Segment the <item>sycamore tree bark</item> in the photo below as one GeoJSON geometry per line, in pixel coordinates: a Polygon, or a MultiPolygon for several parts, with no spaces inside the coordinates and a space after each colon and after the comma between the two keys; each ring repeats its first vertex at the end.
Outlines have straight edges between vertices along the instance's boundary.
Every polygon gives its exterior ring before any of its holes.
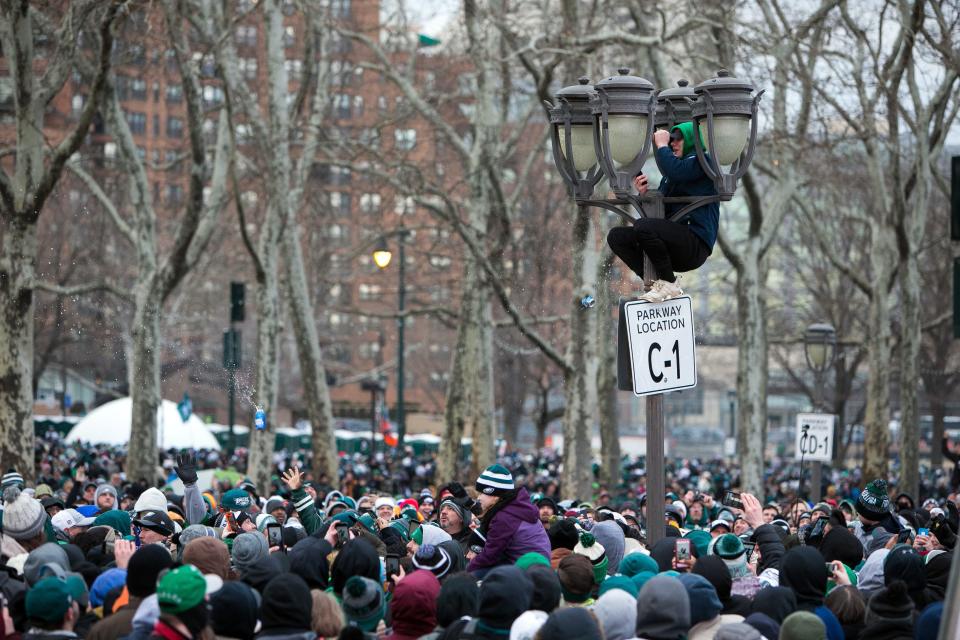
{"type": "Polygon", "coordinates": [[[847,212],[851,219],[864,223],[870,231],[870,270],[865,275],[827,251],[831,261],[869,297],[866,343],[870,369],[865,420],[865,478],[887,478],[889,453],[890,388],[893,378],[894,331],[891,325],[898,283],[901,303],[899,344],[901,419],[900,450],[902,465],[900,486],[916,496],[918,472],[919,415],[917,405],[922,318],[920,267],[928,212],[932,160],[941,153],[947,132],[957,119],[960,101],[957,91],[960,69],[954,25],[959,10],[949,2],[899,2],[878,22],[850,12],[847,4],[839,4],[837,28],[832,33],[845,42],[850,53],[828,71],[830,79],[851,78],[855,99],[843,103],[820,82],[813,85],[835,119],[844,123],[863,159],[867,181],[869,213],[847,212]]]}
{"type": "Polygon", "coordinates": [[[219,32],[207,35],[216,48],[217,61],[223,69],[232,119],[243,119],[250,128],[262,163],[267,204],[257,243],[245,242],[258,272],[255,294],[258,316],[255,403],[268,414],[267,430],[252,432],[247,473],[258,487],[270,486],[276,424],[269,418],[276,405],[278,392],[280,316],[280,289],[288,292],[308,415],[311,423],[314,473],[337,478],[337,465],[332,408],[310,289],[301,246],[301,229],[296,215],[303,205],[304,186],[317,152],[320,132],[327,103],[326,82],[329,61],[324,59],[324,48],[317,57],[317,40],[324,31],[329,8],[318,2],[307,2],[303,5],[308,24],[301,87],[293,101],[288,101],[289,79],[285,65],[283,2],[268,0],[257,9],[263,14],[267,54],[265,98],[248,86],[238,69],[232,16],[224,14],[221,7],[202,4],[219,32]],[[295,160],[291,141],[300,129],[307,130],[295,160]]]}
{"type": "Polygon", "coordinates": [[[35,12],[41,11],[26,0],[0,3],[0,43],[7,61],[13,89],[15,143],[13,149],[12,174],[0,169],[0,230],[2,237],[0,260],[0,443],[0,468],[16,468],[29,482],[34,477],[32,408],[33,403],[34,291],[36,283],[37,225],[45,203],[58,182],[66,162],[81,146],[96,113],[111,62],[110,56],[113,46],[112,27],[122,2],[109,3],[75,2],[65,7],[55,33],[47,34],[55,46],[46,56],[46,65],[41,69],[36,66],[35,39],[38,35],[35,12]],[[68,79],[80,54],[77,46],[82,32],[89,38],[95,31],[99,36],[96,58],[92,61],[95,71],[85,104],[76,122],[51,149],[44,138],[44,127],[48,104],[61,90],[68,79]]]}
{"type": "Polygon", "coordinates": [[[219,223],[219,216],[226,203],[226,184],[232,151],[227,118],[221,113],[214,150],[209,156],[203,137],[203,110],[199,77],[184,35],[182,7],[173,0],[164,3],[165,22],[184,90],[189,148],[190,178],[186,206],[175,214],[176,225],[171,245],[166,253],[160,250],[161,240],[158,234],[158,212],[152,198],[145,160],[141,159],[111,78],[108,84],[104,109],[107,127],[119,150],[119,160],[128,177],[128,197],[118,205],[83,167],[81,160],[71,161],[69,167],[88,187],[101,204],[121,236],[133,246],[137,262],[136,280],[133,286],[134,311],[130,360],[130,388],[132,408],[131,431],[126,472],[131,479],[153,486],[158,479],[158,442],[162,436],[157,419],[161,398],[161,325],[164,303],[200,259],[219,223]],[[211,192],[205,198],[204,189],[208,185],[211,192]],[[123,213],[130,208],[129,217],[123,213]]]}
{"type": "Polygon", "coordinates": [[[606,248],[597,268],[596,333],[597,382],[598,410],[600,434],[602,479],[610,488],[616,487],[620,480],[620,450],[617,408],[617,395],[618,391],[616,366],[617,330],[617,320],[609,314],[609,310],[617,309],[618,301],[610,282],[610,277],[614,255],[606,248]]]}

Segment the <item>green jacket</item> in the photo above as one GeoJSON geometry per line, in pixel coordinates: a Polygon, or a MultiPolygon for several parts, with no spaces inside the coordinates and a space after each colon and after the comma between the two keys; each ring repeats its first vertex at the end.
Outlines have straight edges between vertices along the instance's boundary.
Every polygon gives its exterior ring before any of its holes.
{"type": "Polygon", "coordinates": [[[292,492],[292,498],[295,508],[304,527],[308,535],[312,535],[322,527],[322,520],[317,510],[313,498],[302,488],[298,488],[292,492]]]}

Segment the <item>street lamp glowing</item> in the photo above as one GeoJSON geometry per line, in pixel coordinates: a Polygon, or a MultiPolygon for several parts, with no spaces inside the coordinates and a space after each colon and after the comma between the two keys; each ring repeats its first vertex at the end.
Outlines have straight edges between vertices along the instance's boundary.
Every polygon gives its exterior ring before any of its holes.
{"type": "Polygon", "coordinates": [[[385,269],[390,263],[392,258],[392,254],[387,245],[385,239],[381,239],[378,243],[373,252],[373,259],[378,268],[385,269]]]}

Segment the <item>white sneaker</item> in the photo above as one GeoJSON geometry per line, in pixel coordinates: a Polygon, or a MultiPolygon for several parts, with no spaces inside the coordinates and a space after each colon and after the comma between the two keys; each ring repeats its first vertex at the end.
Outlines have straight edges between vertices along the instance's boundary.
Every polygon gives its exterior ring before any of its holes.
{"type": "Polygon", "coordinates": [[[641,296],[638,299],[653,303],[658,303],[670,299],[676,298],[683,295],[683,291],[676,283],[658,279],[654,282],[650,291],[641,296]]]}

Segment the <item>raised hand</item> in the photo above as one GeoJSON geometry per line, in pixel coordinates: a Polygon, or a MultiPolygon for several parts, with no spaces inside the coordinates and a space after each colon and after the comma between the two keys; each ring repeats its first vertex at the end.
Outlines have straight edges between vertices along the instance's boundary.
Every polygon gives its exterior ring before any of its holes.
{"type": "Polygon", "coordinates": [[[174,469],[177,475],[184,485],[189,485],[194,484],[198,481],[197,465],[195,456],[191,452],[187,452],[181,455],[178,455],[176,460],[177,464],[174,469]]]}
{"type": "Polygon", "coordinates": [[[301,488],[302,484],[302,474],[300,470],[296,468],[292,468],[283,473],[281,478],[291,491],[301,488]]]}
{"type": "Polygon", "coordinates": [[[744,518],[754,530],[763,524],[762,506],[759,500],[754,496],[748,493],[741,493],[741,500],[744,506],[743,511],[744,518]]]}
{"type": "Polygon", "coordinates": [[[123,569],[127,569],[131,557],[136,551],[136,546],[135,542],[121,539],[115,541],[114,546],[114,557],[117,568],[123,569]]]}

